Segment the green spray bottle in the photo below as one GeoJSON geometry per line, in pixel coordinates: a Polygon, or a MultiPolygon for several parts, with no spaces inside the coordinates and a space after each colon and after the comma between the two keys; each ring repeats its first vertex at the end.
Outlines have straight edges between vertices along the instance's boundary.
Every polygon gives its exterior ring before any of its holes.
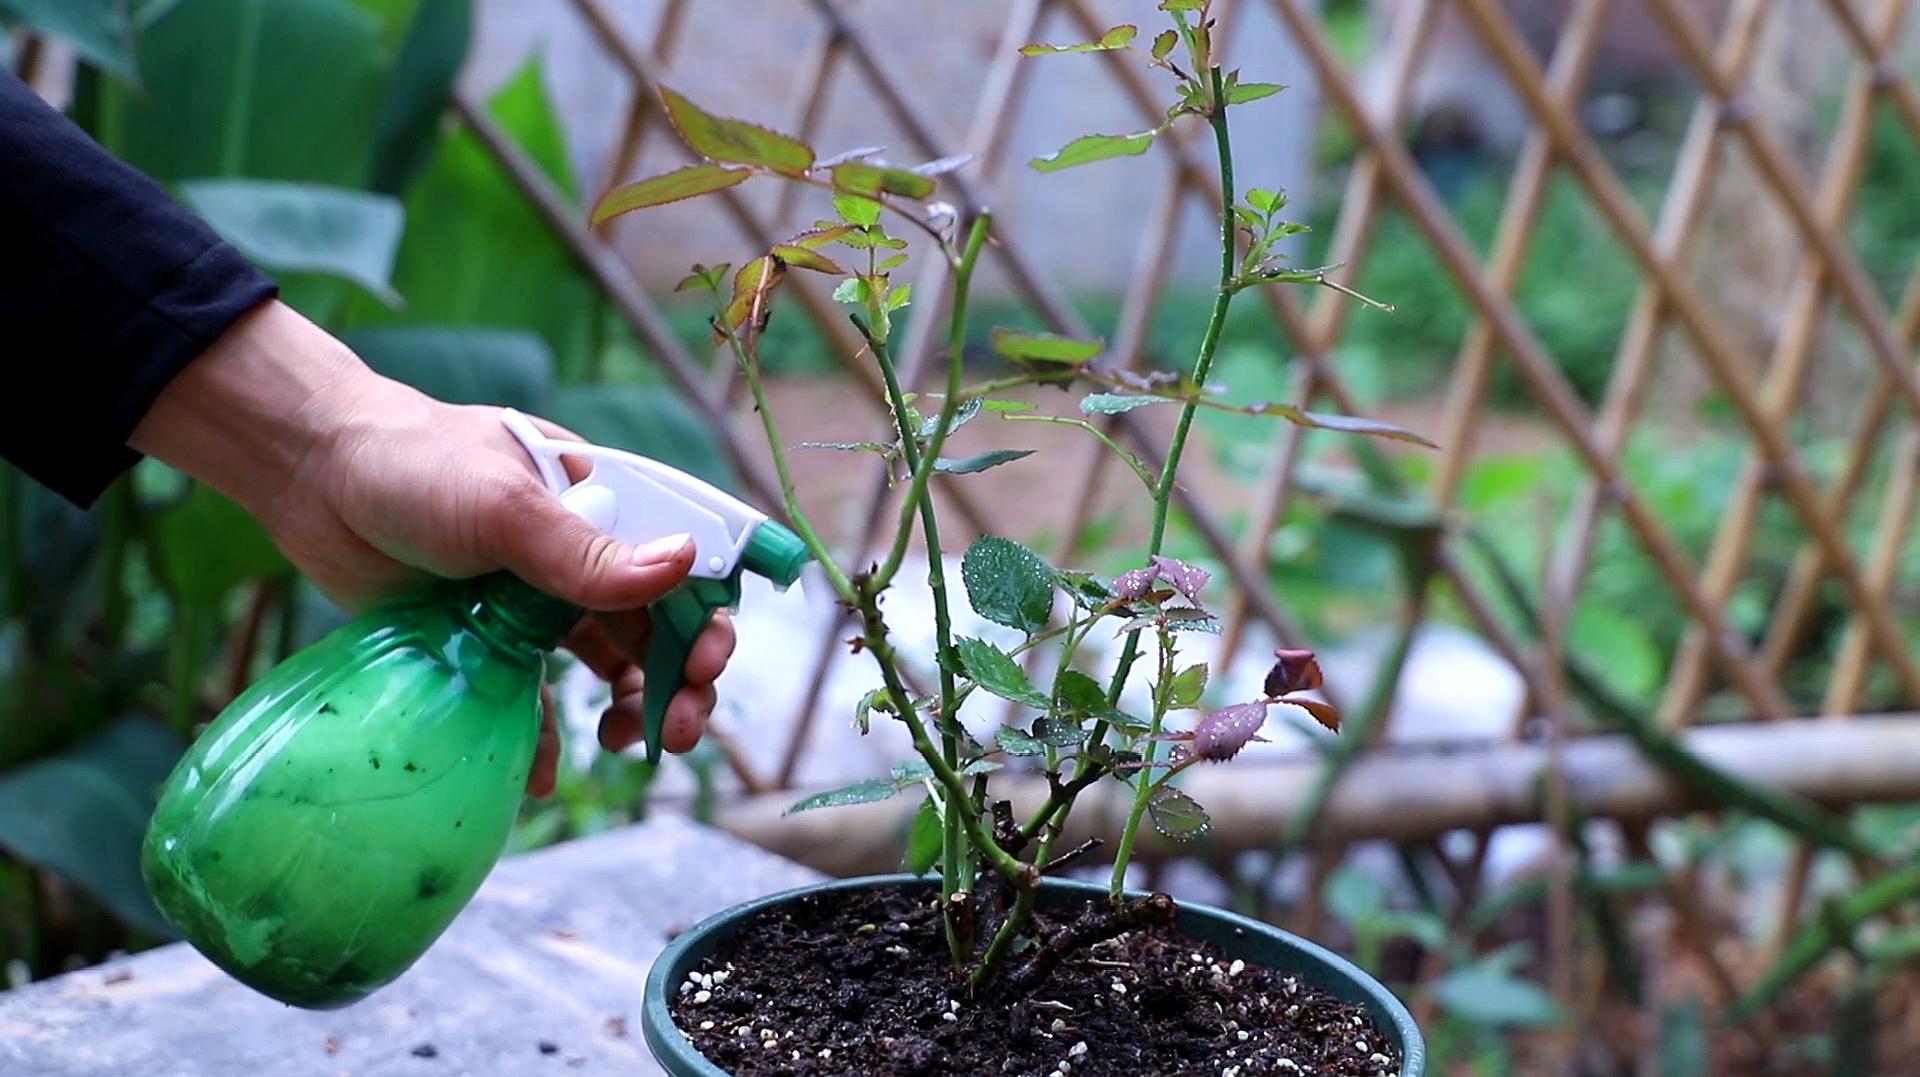
{"type": "MultiPolygon", "coordinates": [[[[318,1010],[352,1004],[396,978],[420,957],[468,902],[503,851],[530,770],[539,729],[544,660],[583,612],[502,572],[441,591],[425,600],[371,611],[291,657],[236,699],[191,746],[166,783],[144,841],[142,871],[158,907],[197,949],[236,978],[282,1002],[318,1010]]],[[[783,589],[796,580],[808,556],[798,536],[728,494],[660,463],[617,450],[545,437],[523,416],[508,410],[503,418],[562,502],[606,534],[632,545],[685,532],[697,550],[689,579],[649,609],[654,626],[644,664],[646,756],[657,763],[666,705],[681,682],[686,655],[715,610],[737,606],[742,571],[752,571],[783,589]],[[584,457],[593,467],[579,482],[569,482],[562,457],[584,457]]]]}

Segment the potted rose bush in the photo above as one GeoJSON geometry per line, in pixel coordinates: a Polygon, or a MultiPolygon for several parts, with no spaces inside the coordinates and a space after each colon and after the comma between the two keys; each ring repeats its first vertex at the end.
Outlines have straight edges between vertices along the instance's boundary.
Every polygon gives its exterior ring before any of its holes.
{"type": "Polygon", "coordinates": [[[1177,470],[1198,408],[1225,408],[1364,435],[1421,441],[1385,423],[1220,398],[1207,381],[1230,302],[1246,288],[1303,282],[1338,288],[1323,270],[1283,266],[1275,244],[1300,228],[1282,219],[1283,195],[1256,188],[1236,197],[1228,109],[1280,91],[1220,67],[1206,0],[1165,0],[1170,26],[1144,40],[1135,26],[1116,26],[1088,44],[1028,46],[1028,55],[1126,49],[1172,78],[1176,93],[1163,124],[1147,132],[1082,137],[1031,164],[1044,173],[1145,151],[1176,122],[1205,123],[1215,138],[1221,191],[1221,266],[1206,332],[1188,373],[1140,375],[1101,364],[1099,342],[995,329],[1005,375],[969,384],[963,361],[970,283],[993,229],[989,212],[963,213],[935,200],[940,178],[964,159],[898,168],[866,150],[824,159],[796,138],[717,116],[662,86],[668,117],[701,162],[608,191],[592,211],[596,221],[753,182],[796,182],[831,192],[836,215],[739,265],[696,266],[680,287],[712,294],[715,339],[733,352],[758,408],[792,522],[860,628],[850,644],[875,662],[882,686],[860,701],[856,722],[900,722],[916,753],[887,776],[807,798],[793,810],[813,810],[922,791],[903,874],[822,884],[737,907],[678,937],[649,976],[644,1032],[657,1057],[676,1075],[981,1073],[1084,1074],[1421,1074],[1424,1048],[1406,1009],[1365,974],[1326,950],[1261,923],[1123,886],[1141,826],[1178,838],[1204,833],[1209,816],[1178,784],[1187,768],[1226,763],[1259,734],[1272,707],[1295,708],[1337,731],[1340,716],[1309,693],[1321,680],[1311,651],[1278,651],[1260,697],[1202,712],[1208,666],[1182,659],[1183,641],[1214,628],[1207,571],[1161,555],[1177,470]],[[1020,543],[989,535],[969,545],[958,581],[976,613],[1022,634],[1015,647],[954,635],[934,501],[938,483],[1025,456],[1009,450],[956,459],[942,454],[953,431],[981,417],[1079,426],[1124,458],[1151,500],[1153,529],[1136,567],[1111,579],[1050,564],[1020,543]],[[874,563],[841,564],[808,519],[763,382],[758,347],[785,277],[797,271],[832,275],[887,389],[895,429],[890,440],[839,447],[881,455],[902,492],[892,539],[874,563]],[[942,392],[910,396],[890,352],[893,316],[914,298],[895,278],[911,245],[889,228],[916,235],[915,252],[948,260],[953,282],[942,392]],[[1124,782],[1132,797],[1106,886],[1058,877],[1098,846],[1057,847],[1078,795],[1100,781],[1124,782]],[[916,537],[924,545],[934,603],[936,654],[910,657],[897,651],[883,605],[916,537]],[[1157,404],[1178,413],[1158,472],[1107,439],[1101,417],[1157,404]],[[1024,819],[995,794],[991,773],[1017,760],[1044,773],[1051,796],[1024,819]],[[980,692],[1017,704],[1024,719],[978,741],[957,721],[960,706],[980,692]],[[1078,390],[1077,415],[1050,415],[1005,394],[1028,384],[1078,390]],[[1094,634],[1119,642],[1109,661],[1089,662],[1094,634]],[[1128,683],[1144,684],[1147,706],[1121,706],[1128,683]],[[936,682],[916,691],[914,667],[933,669],[936,682]]]}

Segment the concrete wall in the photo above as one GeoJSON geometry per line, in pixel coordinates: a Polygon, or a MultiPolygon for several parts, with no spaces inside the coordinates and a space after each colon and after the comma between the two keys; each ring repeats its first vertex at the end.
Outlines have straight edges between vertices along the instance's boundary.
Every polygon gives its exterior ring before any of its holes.
{"type": "MultiPolygon", "coordinates": [[[[1023,162],[1084,133],[1133,131],[1144,127],[1096,56],[1028,60],[1031,88],[989,186],[996,211],[1031,254],[1072,291],[1118,291],[1134,263],[1138,225],[1168,164],[1164,154],[1098,164],[1052,176],[1034,174],[1023,162]]],[[[818,49],[825,30],[806,0],[702,0],[693,4],[669,76],[672,86],[711,110],[794,131],[803,105],[807,60],[818,49]]],[[[543,54],[547,84],[568,126],[575,160],[591,196],[617,143],[631,88],[566,0],[484,0],[468,85],[483,92],[498,84],[533,52],[543,54]]],[[[948,145],[960,149],[1010,10],[1012,0],[870,0],[846,5],[889,53],[886,62],[930,115],[948,145]]],[[[1285,82],[1293,89],[1238,111],[1236,148],[1241,185],[1286,186],[1304,202],[1317,96],[1304,65],[1265,5],[1247,5],[1248,15],[1232,36],[1229,59],[1245,68],[1245,80],[1285,82]]],[[[737,261],[747,251],[720,213],[708,208],[676,205],[619,226],[619,239],[649,283],[671,282],[693,261],[737,261]]],[[[890,159],[911,164],[921,160],[873,98],[851,64],[842,65],[832,83],[815,146],[824,154],[864,145],[887,145],[890,159]]],[[[1217,257],[1210,227],[1196,209],[1188,213],[1178,264],[1204,286],[1217,257]]],[[[661,0],[606,0],[635,40],[650,49],[661,0]]],[[[1096,5],[1111,22],[1135,22],[1147,32],[1165,25],[1152,0],[1107,0],[1096,5]]],[[[681,160],[667,140],[651,137],[640,174],[670,168],[681,160]]],[[[1041,40],[1080,40],[1062,16],[1044,26],[1041,40]]],[[[804,225],[825,210],[820,200],[805,199],[790,224],[804,225]]],[[[775,185],[755,182],[741,190],[771,208],[775,185]]],[[[1171,79],[1148,70],[1153,85],[1170,96],[1171,79]]]]}

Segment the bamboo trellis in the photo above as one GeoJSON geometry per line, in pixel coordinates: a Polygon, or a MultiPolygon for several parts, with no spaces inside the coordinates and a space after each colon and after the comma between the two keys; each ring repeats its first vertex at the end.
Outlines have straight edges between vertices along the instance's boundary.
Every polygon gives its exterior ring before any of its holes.
{"type": "MultiPolygon", "coordinates": [[[[1757,721],[1855,712],[1873,671],[1885,673],[1905,706],[1920,707],[1920,672],[1895,601],[1920,478],[1920,379],[1913,357],[1920,326],[1920,270],[1910,278],[1897,311],[1889,311],[1846,238],[1876,110],[1890,109],[1907,137],[1920,140],[1920,95],[1888,54],[1910,15],[1911,0],[1810,0],[1850,51],[1851,72],[1818,176],[1805,176],[1773,123],[1751,104],[1764,35],[1791,5],[1770,0],[1733,0],[1714,28],[1683,0],[1644,0],[1644,8],[1698,91],[1657,216],[1649,221],[1578,118],[1614,0],[1578,0],[1543,65],[1497,0],[1408,0],[1394,5],[1372,94],[1343,66],[1316,5],[1299,0],[1218,0],[1224,35],[1253,8],[1269,8],[1305,57],[1330,117],[1356,133],[1361,150],[1345,179],[1329,256],[1357,276],[1389,206],[1405,215],[1471,308],[1434,438],[1444,447],[1425,490],[1404,482],[1386,493],[1424,506],[1434,523],[1429,580],[1409,596],[1403,624],[1418,625],[1432,596],[1445,594],[1524,681],[1528,701],[1511,734],[1535,717],[1565,718],[1570,625],[1603,525],[1617,520],[1683,606],[1689,624],[1652,722],[1676,730],[1697,720],[1710,690],[1724,684],[1757,721]],[[1516,626],[1500,615],[1506,600],[1466,568],[1473,554],[1457,508],[1496,367],[1508,363],[1583,474],[1552,548],[1535,626],[1516,626]],[[1490,252],[1483,259],[1398,134],[1417,78],[1445,7],[1460,16],[1525,108],[1531,129],[1515,160],[1490,252]],[[1587,406],[1555,363],[1515,296],[1550,184],[1570,179],[1638,270],[1638,288],[1598,407],[1587,406]],[[1631,481],[1623,462],[1661,362],[1692,363],[1730,406],[1748,454],[1710,547],[1689,551],[1631,481]],[[1716,192],[1737,160],[1759,188],[1750,194],[1789,222],[1794,270],[1764,356],[1749,355],[1716,312],[1691,261],[1716,192]],[[1790,433],[1818,364],[1833,361],[1829,314],[1848,325],[1876,367],[1841,468],[1821,484],[1790,433]],[[1788,510],[1804,544],[1757,640],[1732,625],[1727,603],[1747,575],[1763,507],[1776,502],[1788,510]],[[1822,699],[1797,701],[1781,686],[1822,587],[1837,585],[1849,614],[1822,699]],[[1869,488],[1881,495],[1870,549],[1855,550],[1843,526],[1869,488]]],[[[1013,0],[962,139],[949,142],[846,0],[805,0],[820,29],[798,62],[793,115],[764,118],[809,139],[820,128],[830,80],[850,74],[925,160],[969,151],[978,162],[946,179],[946,198],[978,207],[1004,177],[1009,133],[1029,96],[1030,65],[1015,50],[1028,41],[1097,34],[1107,25],[1093,0],[1013,0]]],[[[1277,423],[1265,470],[1237,533],[1220,506],[1185,488],[1179,506],[1232,586],[1223,655],[1256,624],[1288,644],[1305,645],[1296,616],[1267,582],[1267,549],[1288,507],[1301,493],[1302,444],[1320,434],[1277,423]]],[[[475,103],[463,98],[458,108],[588,266],[637,335],[717,431],[736,396],[729,364],[705,364],[685,347],[606,236],[594,235],[475,103]]],[[[1156,148],[1168,165],[1149,201],[1139,254],[1108,354],[1120,368],[1139,363],[1186,203],[1217,207],[1218,192],[1201,148],[1175,136],[1156,148]]],[[[622,31],[607,0],[568,0],[635,91],[603,180],[626,179],[663,114],[654,89],[685,36],[686,0],[665,0],[645,47],[622,31]]],[[[1334,363],[1354,303],[1341,293],[1266,289],[1259,300],[1293,351],[1296,403],[1357,412],[1356,395],[1334,363]]],[[[1093,336],[1061,284],[1030,255],[1036,237],[1001,228],[992,255],[1007,281],[1059,333],[1093,336]]],[[[799,283],[799,310],[840,353],[879,430],[887,426],[881,388],[843,316],[818,285],[799,283]]],[[[766,775],[733,758],[750,792],[786,788],[804,751],[838,635],[825,632],[808,657],[810,678],[779,768],[766,775]]],[[[746,243],[766,245],[801,225],[790,197],[764,211],[731,190],[716,196],[746,243]]],[[[1058,548],[1077,550],[1110,470],[1110,457],[1092,444],[1077,461],[1076,497],[1058,548]]],[[[1137,64],[1100,53],[1118,95],[1151,127],[1165,107],[1137,64]]],[[[917,318],[899,351],[906,383],[920,384],[934,359],[933,318],[917,318]]],[[[890,491],[876,468],[853,546],[874,544],[890,491]]],[[[729,444],[751,495],[771,506],[778,497],[755,452],[729,444]]],[[[1109,431],[1155,465],[1159,449],[1133,414],[1105,418],[1109,431]]],[[[960,482],[942,491],[968,528],[983,531],[987,514],[960,482]]],[[[923,308],[949,284],[941,260],[926,259],[914,287],[923,308]]],[[[1783,913],[1789,923],[1800,903],[1811,857],[1801,851],[1783,913]]],[[[1475,856],[1443,858],[1450,872],[1470,873],[1485,853],[1484,833],[1475,856]]],[[[1676,887],[1675,906],[1685,916],[1691,899],[1676,887]]]]}

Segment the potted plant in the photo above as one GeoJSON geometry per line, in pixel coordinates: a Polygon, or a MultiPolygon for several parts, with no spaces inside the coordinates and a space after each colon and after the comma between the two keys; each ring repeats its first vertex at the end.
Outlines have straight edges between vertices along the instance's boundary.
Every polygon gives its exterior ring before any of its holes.
{"type": "Polygon", "coordinates": [[[918,754],[889,776],[807,798],[795,811],[863,802],[924,786],[907,856],[911,874],[828,883],[738,906],[678,937],[649,975],[644,1021],[647,1041],[669,1071],[680,1075],[970,1072],[1040,1074],[1422,1074],[1424,1047],[1405,1009],[1367,975],[1325,950],[1260,923],[1123,886],[1141,826],[1180,838],[1205,831],[1207,812],[1177,786],[1185,769],[1228,761],[1259,734],[1271,707],[1296,707],[1337,731],[1339,715],[1306,693],[1321,683],[1312,651],[1280,650],[1259,698],[1199,714],[1208,666],[1180,660],[1183,636],[1212,628],[1205,570],[1161,555],[1175,478],[1197,408],[1273,415],[1295,423],[1419,442],[1419,437],[1379,422],[1217,399],[1206,384],[1229,305],[1240,290],[1277,283],[1335,285],[1322,270],[1285,269],[1273,247],[1301,227],[1282,221],[1283,195],[1255,188],[1236,200],[1227,108],[1279,92],[1277,85],[1242,82],[1216,62],[1207,0],[1164,0],[1172,25],[1138,48],[1136,26],[1116,26],[1088,44],[1028,46],[1027,55],[1128,49],[1173,78],[1178,95],[1158,129],[1126,135],[1089,135],[1031,163],[1044,173],[1145,150],[1173,124],[1190,116],[1210,126],[1220,161],[1222,264],[1206,332],[1187,375],[1139,375],[1099,364],[1100,342],[996,329],[993,348],[1012,365],[1008,375],[969,385],[963,363],[969,291],[992,221],[930,200],[958,158],[902,169],[865,150],[824,160],[799,140],[737,120],[718,118],[662,86],[668,117],[702,162],[609,191],[592,211],[595,221],[768,178],[830,190],[837,215],[739,266],[696,266],[680,287],[712,293],[715,338],[736,357],[760,414],[791,521],[860,628],[850,644],[875,662],[884,685],[860,701],[856,722],[901,722],[918,754]],[[960,581],[977,613],[1025,636],[1012,648],[953,635],[932,479],[983,470],[1026,454],[1004,451],[956,460],[941,455],[952,432],[981,415],[1079,426],[1121,455],[1151,496],[1154,526],[1138,567],[1111,579],[1055,567],[1008,538],[981,537],[964,554],[960,581]],[[793,270],[832,274],[885,384],[896,428],[892,441],[839,447],[879,454],[904,492],[886,555],[868,567],[843,567],[820,539],[797,495],[756,350],[780,283],[793,270]],[[943,393],[915,398],[901,385],[890,348],[892,315],[911,302],[910,286],[892,283],[909,244],[887,230],[888,213],[917,228],[954,277],[943,393]],[[1133,793],[1108,886],[1058,879],[1057,872],[1093,849],[1055,847],[1077,795],[1101,780],[1126,782],[1133,793]],[[937,684],[917,693],[881,606],[917,534],[924,543],[935,613],[937,684]],[[1159,472],[1110,441],[1095,420],[1154,404],[1177,408],[1177,422],[1159,472]],[[1032,817],[1018,819],[989,778],[1013,756],[1043,767],[1052,794],[1032,817]],[[980,744],[956,720],[964,700],[982,692],[1019,704],[1031,717],[980,744]],[[1003,394],[1027,384],[1091,388],[1074,416],[1046,415],[1003,394]],[[1083,646],[1094,632],[1117,633],[1119,652],[1104,670],[1088,671],[1083,646]],[[1123,710],[1123,689],[1139,667],[1151,705],[1123,710]],[[1050,677],[1031,677],[1022,658],[1044,656],[1050,677]]]}

